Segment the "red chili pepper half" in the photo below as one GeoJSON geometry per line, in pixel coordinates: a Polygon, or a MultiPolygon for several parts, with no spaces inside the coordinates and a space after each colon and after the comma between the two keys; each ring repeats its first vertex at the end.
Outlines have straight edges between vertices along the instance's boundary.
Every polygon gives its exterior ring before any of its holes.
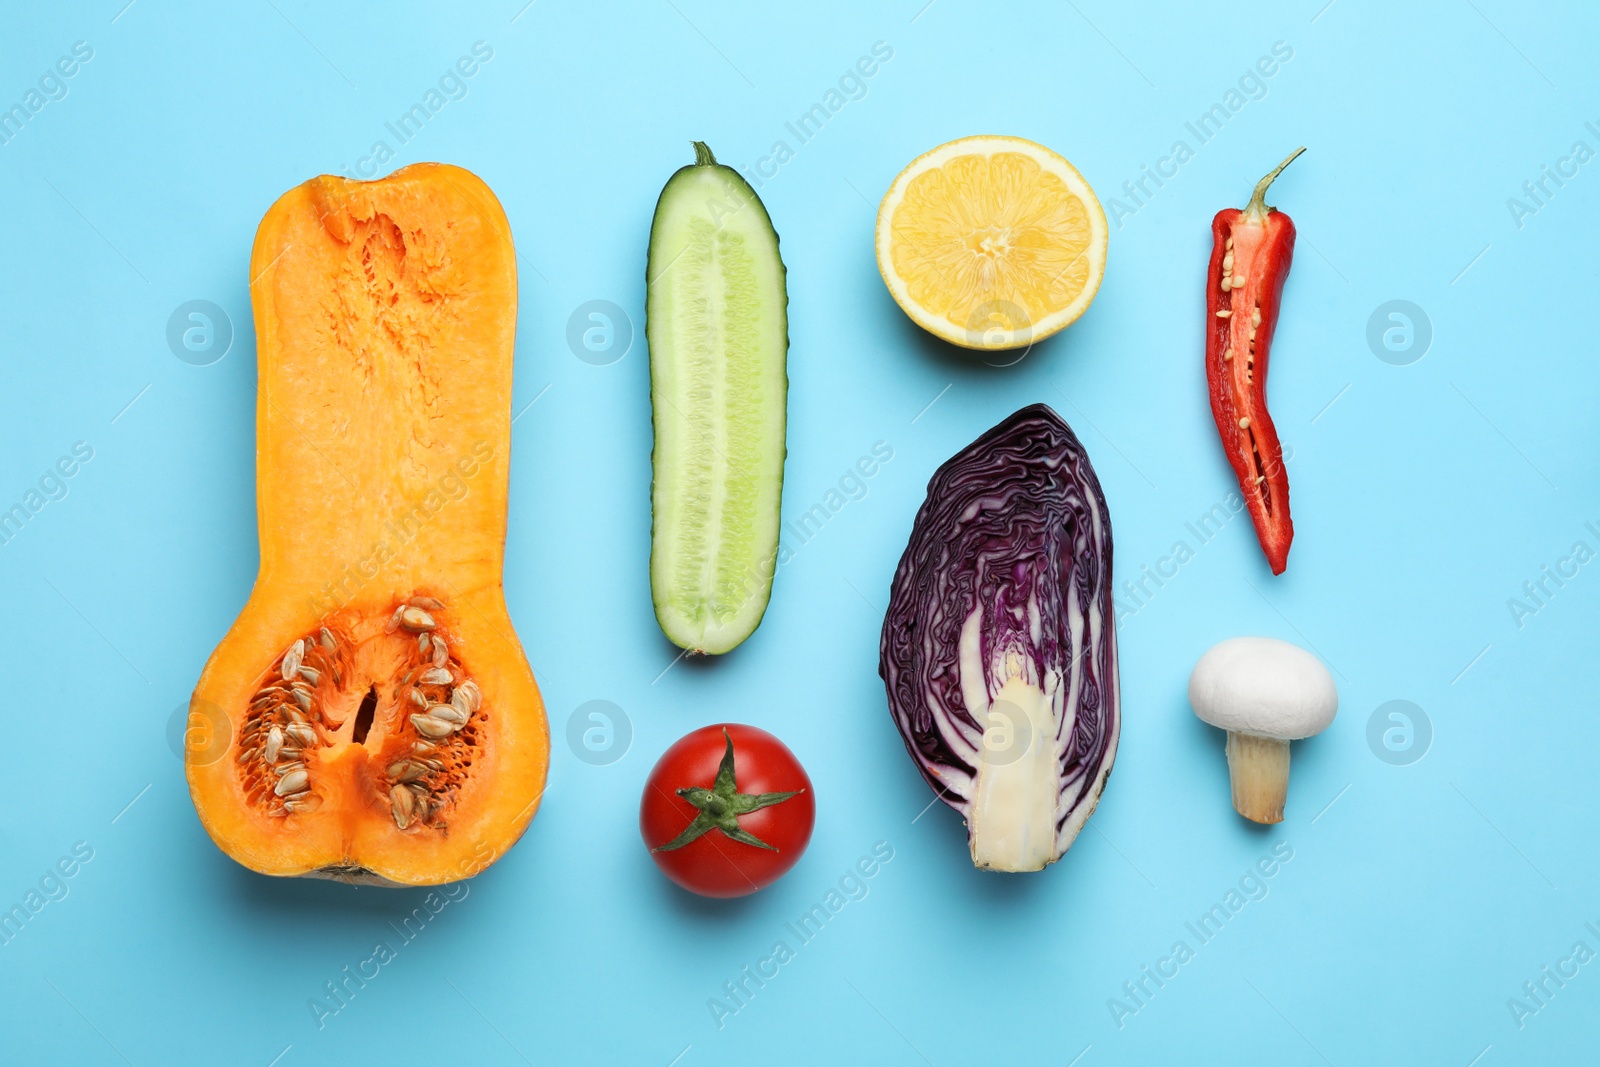
{"type": "Polygon", "coordinates": [[[1264,204],[1268,186],[1303,150],[1302,146],[1258,183],[1246,209],[1225,208],[1212,219],[1213,248],[1206,278],[1206,364],[1211,406],[1225,452],[1236,474],[1260,541],[1274,574],[1284,572],[1293,535],[1287,478],[1280,443],[1267,409],[1265,392],[1269,352],[1284,283],[1290,268],[1296,231],[1290,216],[1264,204]]]}

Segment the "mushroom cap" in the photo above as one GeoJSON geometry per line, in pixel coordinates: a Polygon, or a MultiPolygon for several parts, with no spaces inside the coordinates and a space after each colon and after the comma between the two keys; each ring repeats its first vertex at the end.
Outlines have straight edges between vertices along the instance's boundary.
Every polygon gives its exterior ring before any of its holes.
{"type": "Polygon", "coordinates": [[[1268,637],[1239,637],[1221,641],[1206,652],[1195,666],[1189,684],[1189,700],[1196,715],[1209,724],[1229,731],[1287,740],[1305,738],[1321,732],[1333,721],[1338,707],[1338,694],[1332,675],[1316,656],[1295,645],[1268,637]]]}

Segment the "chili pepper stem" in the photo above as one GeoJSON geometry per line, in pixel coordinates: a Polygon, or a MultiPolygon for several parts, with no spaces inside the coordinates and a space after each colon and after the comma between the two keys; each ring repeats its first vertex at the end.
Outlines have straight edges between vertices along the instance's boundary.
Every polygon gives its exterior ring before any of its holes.
{"type": "Polygon", "coordinates": [[[1259,221],[1274,209],[1265,204],[1265,195],[1268,188],[1287,166],[1306,150],[1303,145],[1295,150],[1275,168],[1259,181],[1255,187],[1251,198],[1243,214],[1253,221],[1259,221]]]}

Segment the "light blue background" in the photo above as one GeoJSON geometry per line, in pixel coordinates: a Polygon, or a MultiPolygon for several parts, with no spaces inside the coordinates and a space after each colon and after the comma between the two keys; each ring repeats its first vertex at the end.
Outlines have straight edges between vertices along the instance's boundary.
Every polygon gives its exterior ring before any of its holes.
{"type": "Polygon", "coordinates": [[[1595,620],[1600,564],[1589,564],[1519,628],[1506,603],[1581,540],[1597,549],[1596,209],[1600,161],[1590,162],[1519,228],[1506,202],[1581,139],[1600,150],[1592,8],[1490,0],[1194,5],[904,3],[754,6],[681,0],[605,5],[549,0],[340,10],[302,0],[11,6],[0,42],[0,105],[9,106],[80,39],[95,55],[0,153],[1,508],[16,502],[79,439],[95,456],[0,553],[11,683],[0,799],[0,907],[17,903],[77,841],[95,855],[0,953],[0,1058],[13,1063],[537,1063],[1019,1063],[1538,1064],[1593,1053],[1600,963],[1589,963],[1519,1029],[1506,1002],[1600,925],[1595,620]],[[307,1002],[394,932],[424,894],[266,880],[230,863],[199,828],[167,730],[247,593],[256,569],[249,249],[260,215],[283,190],[317,173],[345,171],[479,39],[494,56],[392,161],[449,160],[484,176],[509,212],[522,266],[507,597],[551,711],[554,745],[548,797],[527,836],[319,1029],[307,1002]],[[1302,234],[1276,345],[1270,398],[1288,446],[1297,535],[1287,575],[1271,577],[1245,517],[1233,520],[1120,628],[1125,731],[1105,802],[1066,859],[1043,874],[1005,878],[972,871],[958,818],[929,800],[890,722],[875,665],[886,589],[929,475],[949,455],[1019,405],[1044,400],[1075,425],[1095,460],[1113,515],[1119,578],[1156,566],[1231,484],[1203,393],[1200,297],[1210,218],[1299,143],[1310,147],[1274,190],[1302,234]],[[784,138],[798,151],[762,189],[789,271],[792,334],[786,512],[810,508],[879,440],[895,457],[780,573],[766,622],[747,644],[715,665],[675,664],[647,599],[649,414],[643,339],[612,366],[581,362],[565,343],[568,316],[586,300],[614,300],[642,327],[644,249],[655,197],[695,138],[748,167],[784,138]],[[944,140],[981,131],[1027,135],[1066,154],[1109,201],[1182,137],[1197,154],[1111,236],[1108,276],[1088,315],[1012,368],[991,368],[916,331],[884,292],[871,250],[876,201],[906,161],[944,140]],[[725,718],[778,732],[806,762],[818,794],[817,837],[796,870],[757,898],[717,905],[685,897],[657,875],[636,835],[637,795],[656,754],[688,729],[725,718]],[[1230,811],[1221,737],[1189,714],[1184,683],[1205,647],[1244,632],[1310,644],[1337,670],[1342,714],[1323,737],[1296,746],[1287,822],[1257,831],[1230,811]],[[706,1006],[880,840],[895,858],[720,1031],[706,1006]],[[1107,1002],[1157,960],[1278,841],[1294,859],[1120,1029],[1107,1002]],[[236,334],[221,362],[193,367],[167,349],[168,315],[194,298],[224,307],[236,334]],[[565,740],[568,716],[595,699],[614,701],[632,721],[632,748],[609,766],[581,763],[565,740]],[[1392,698],[1419,704],[1436,734],[1424,759],[1396,767],[1368,748],[1367,718],[1392,698]],[[1435,336],[1420,362],[1394,367],[1367,346],[1368,317],[1391,298],[1425,308],[1435,336]],[[879,40],[895,54],[808,145],[784,130],[879,40]],[[1184,130],[1280,40],[1294,55],[1206,145],[1184,130]]]}

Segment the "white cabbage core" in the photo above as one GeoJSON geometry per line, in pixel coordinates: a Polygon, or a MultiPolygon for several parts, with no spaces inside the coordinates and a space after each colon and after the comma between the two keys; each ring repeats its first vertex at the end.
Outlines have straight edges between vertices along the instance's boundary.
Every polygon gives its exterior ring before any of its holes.
{"type": "Polygon", "coordinates": [[[972,612],[962,627],[960,655],[962,688],[968,709],[985,729],[976,757],[977,772],[967,818],[972,859],[977,867],[1012,872],[1040,870],[1058,857],[1056,823],[1060,784],[1056,749],[1061,710],[1058,676],[1053,672],[1041,681],[1030,657],[1015,650],[999,652],[991,674],[982,662],[981,646],[982,608],[972,612]],[[989,678],[1000,684],[989,699],[989,678]]]}

